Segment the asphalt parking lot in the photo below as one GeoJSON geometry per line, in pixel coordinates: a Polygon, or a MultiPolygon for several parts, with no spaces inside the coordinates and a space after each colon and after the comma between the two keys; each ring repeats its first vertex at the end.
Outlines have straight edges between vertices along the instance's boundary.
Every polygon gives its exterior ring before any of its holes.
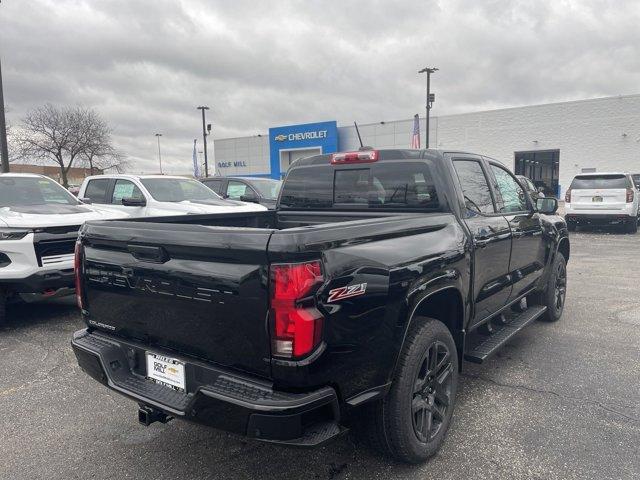
{"type": "Polygon", "coordinates": [[[0,478],[94,479],[110,478],[160,479],[191,478],[307,478],[312,479],[355,478],[522,479],[631,479],[640,477],[640,236],[591,231],[572,234],[572,255],[569,264],[569,286],[565,315],[558,324],[534,323],[484,366],[466,365],[452,428],[441,452],[429,464],[413,467],[396,464],[377,457],[349,436],[318,450],[292,450],[250,442],[200,426],[175,421],[165,425],[140,426],[136,419],[136,405],[94,382],[78,368],[68,342],[73,332],[83,326],[70,298],[36,306],[16,306],[10,309],[8,325],[0,329],[0,453],[0,478]]]}

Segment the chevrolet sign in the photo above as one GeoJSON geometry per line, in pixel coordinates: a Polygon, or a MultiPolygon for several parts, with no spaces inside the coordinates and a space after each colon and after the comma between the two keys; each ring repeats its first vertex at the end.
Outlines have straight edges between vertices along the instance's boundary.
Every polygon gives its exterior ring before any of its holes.
{"type": "Polygon", "coordinates": [[[287,135],[283,134],[275,135],[274,139],[279,142],[287,141],[297,141],[319,139],[323,139],[327,138],[328,130],[320,130],[318,131],[311,131],[296,133],[291,133],[287,135]]]}

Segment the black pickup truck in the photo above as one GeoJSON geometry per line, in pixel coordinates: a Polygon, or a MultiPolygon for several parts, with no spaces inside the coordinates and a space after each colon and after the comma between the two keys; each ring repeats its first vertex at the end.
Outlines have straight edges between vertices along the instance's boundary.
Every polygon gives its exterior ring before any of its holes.
{"type": "Polygon", "coordinates": [[[143,425],[178,417],[268,442],[298,446],[316,446],[356,427],[374,446],[400,460],[415,463],[431,457],[442,444],[451,421],[463,360],[481,363],[533,320],[557,321],[563,312],[570,248],[565,221],[556,214],[557,200],[543,197],[534,205],[510,171],[497,161],[475,154],[429,150],[365,150],[300,159],[288,170],[276,211],[86,223],[80,233],[76,250],[77,296],[87,328],[75,333],[71,343],[81,368],[96,380],[139,403],[138,418],[143,425]]]}

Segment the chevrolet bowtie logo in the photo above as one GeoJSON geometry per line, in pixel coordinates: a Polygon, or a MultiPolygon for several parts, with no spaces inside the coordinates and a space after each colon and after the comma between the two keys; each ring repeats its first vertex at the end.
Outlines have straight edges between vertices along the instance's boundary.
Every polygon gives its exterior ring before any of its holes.
{"type": "Polygon", "coordinates": [[[277,141],[281,142],[287,140],[287,135],[281,134],[279,135],[277,135],[273,138],[277,141]]]}

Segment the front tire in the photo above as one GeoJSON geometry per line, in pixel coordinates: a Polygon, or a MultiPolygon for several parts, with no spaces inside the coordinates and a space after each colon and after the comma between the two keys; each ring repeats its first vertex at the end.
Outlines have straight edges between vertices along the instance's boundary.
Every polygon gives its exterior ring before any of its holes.
{"type": "Polygon", "coordinates": [[[440,321],[424,317],[414,319],[399,358],[395,377],[389,392],[384,399],[368,406],[365,429],[369,441],[374,448],[400,461],[415,464],[424,462],[435,454],[443,443],[450,425],[456,397],[458,380],[458,358],[455,343],[449,329],[440,321]]]}
{"type": "Polygon", "coordinates": [[[544,321],[551,322],[557,321],[561,318],[564,308],[566,296],[567,279],[566,264],[566,260],[561,252],[557,252],[553,263],[551,267],[551,272],[547,286],[544,291],[533,294],[529,298],[531,304],[546,306],[548,310],[539,318],[544,321]]]}

